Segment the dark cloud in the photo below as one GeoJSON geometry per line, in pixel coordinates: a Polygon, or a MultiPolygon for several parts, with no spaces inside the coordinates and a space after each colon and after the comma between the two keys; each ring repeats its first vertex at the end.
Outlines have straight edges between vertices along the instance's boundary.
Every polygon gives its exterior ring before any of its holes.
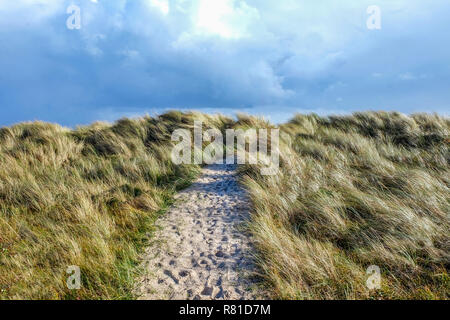
{"type": "Polygon", "coordinates": [[[382,30],[370,31],[365,26],[368,1],[350,1],[340,5],[333,1],[303,3],[298,1],[243,1],[223,0],[215,7],[207,7],[204,0],[187,1],[171,0],[165,8],[165,0],[78,1],[82,15],[82,29],[69,31],[66,27],[68,1],[19,0],[0,4],[0,125],[38,119],[70,125],[104,119],[111,120],[120,116],[159,112],[171,108],[231,112],[242,111],[268,115],[277,122],[297,111],[315,111],[321,113],[332,113],[366,109],[394,109],[406,112],[427,111],[448,112],[450,69],[447,59],[450,55],[449,23],[450,3],[438,0],[424,4],[420,1],[379,1],[382,12],[382,30]]]}

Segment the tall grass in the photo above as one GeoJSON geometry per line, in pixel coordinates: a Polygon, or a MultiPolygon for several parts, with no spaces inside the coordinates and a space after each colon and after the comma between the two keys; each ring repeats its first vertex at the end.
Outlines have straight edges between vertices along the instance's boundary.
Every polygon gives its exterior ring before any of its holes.
{"type": "MultiPolygon", "coordinates": [[[[258,165],[241,165],[242,180],[250,193],[253,205],[250,227],[255,237],[259,266],[272,297],[286,299],[448,299],[450,288],[449,270],[450,254],[450,199],[449,140],[450,120],[436,115],[419,115],[407,116],[397,113],[357,113],[351,116],[322,118],[316,115],[299,115],[281,127],[281,156],[279,173],[273,176],[262,176],[258,165]],[[381,289],[368,290],[366,270],[372,264],[381,268],[381,289]]],[[[154,222],[170,203],[174,192],[188,185],[198,172],[197,165],[174,166],[171,160],[171,133],[178,128],[193,129],[194,120],[202,120],[205,128],[274,128],[269,122],[241,114],[236,122],[224,117],[190,113],[170,112],[156,118],[122,119],[113,124],[97,123],[72,130],[48,123],[24,123],[0,129],[0,299],[132,299],[133,282],[139,272],[138,257],[152,233],[154,222]],[[66,268],[72,265],[80,266],[82,276],[82,290],[68,290],[66,268]]]]}
{"type": "MultiPolygon", "coordinates": [[[[261,176],[258,166],[245,166],[240,169],[244,176],[242,181],[250,191],[253,204],[251,228],[257,243],[259,265],[269,286],[272,297],[284,299],[448,299],[450,291],[449,269],[450,265],[450,199],[449,140],[450,120],[436,115],[419,114],[410,116],[397,113],[369,112],[346,116],[322,118],[316,115],[298,115],[288,123],[281,126],[281,161],[279,173],[273,176],[261,176]],[[372,264],[381,268],[381,289],[371,290],[366,286],[366,270],[372,264]]],[[[266,126],[266,123],[253,123],[252,126],[266,126]]]]}
{"type": "Polygon", "coordinates": [[[130,298],[134,279],[138,270],[137,265],[140,249],[146,244],[156,218],[171,201],[173,192],[187,185],[197,174],[198,166],[174,166],[171,160],[171,133],[178,128],[193,128],[194,119],[203,121],[206,126],[223,128],[232,120],[219,116],[209,116],[193,113],[170,112],[157,118],[123,119],[114,124],[98,123],[72,130],[56,125],[42,122],[24,123],[0,129],[0,299],[119,299],[130,298]],[[73,265],[80,266],[82,278],[82,290],[68,290],[66,286],[66,268],[73,265]]]}

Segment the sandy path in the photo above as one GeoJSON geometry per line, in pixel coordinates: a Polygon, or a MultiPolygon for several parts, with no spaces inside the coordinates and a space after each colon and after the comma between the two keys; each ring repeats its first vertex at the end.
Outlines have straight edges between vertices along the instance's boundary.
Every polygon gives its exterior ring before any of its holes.
{"type": "Polygon", "coordinates": [[[194,184],[176,196],[177,202],[157,223],[160,229],[156,234],[152,244],[147,250],[144,260],[147,273],[140,281],[137,291],[141,299],[252,299],[257,297],[250,276],[255,269],[250,256],[252,244],[249,235],[244,232],[242,224],[248,218],[249,202],[245,190],[237,184],[236,165],[211,165],[203,169],[203,174],[194,184]]]}

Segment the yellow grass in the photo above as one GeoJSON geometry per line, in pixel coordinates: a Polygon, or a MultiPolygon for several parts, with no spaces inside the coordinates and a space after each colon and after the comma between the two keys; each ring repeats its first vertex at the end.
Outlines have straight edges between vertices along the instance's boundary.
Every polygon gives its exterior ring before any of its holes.
{"type": "Polygon", "coordinates": [[[196,176],[198,166],[174,166],[170,157],[172,143],[170,139],[172,131],[179,128],[192,128],[194,119],[203,120],[206,125],[221,127],[229,120],[221,117],[171,112],[156,118],[147,117],[135,120],[123,119],[114,124],[98,123],[71,130],[52,124],[39,122],[18,124],[9,128],[0,128],[0,299],[115,299],[131,298],[131,290],[136,273],[139,253],[151,233],[154,220],[171,201],[173,192],[187,185],[196,176]],[[81,268],[82,290],[68,290],[66,286],[66,268],[74,264],[81,268]]]}
{"type": "MultiPolygon", "coordinates": [[[[450,256],[450,198],[449,141],[450,119],[434,115],[404,115],[396,113],[358,113],[351,116],[321,118],[315,115],[299,115],[281,127],[281,160],[278,175],[262,177],[258,165],[241,166],[242,181],[250,192],[253,205],[250,228],[256,240],[258,265],[272,298],[293,299],[448,299],[450,290],[449,268],[450,256]],[[380,290],[368,290],[366,269],[371,265],[380,266],[382,280],[380,290]]],[[[198,165],[174,166],[170,158],[172,144],[170,136],[174,129],[185,128],[192,129],[195,120],[202,120],[205,128],[250,128],[273,127],[269,122],[240,114],[237,122],[221,116],[208,116],[196,113],[170,112],[157,118],[123,119],[114,124],[98,123],[72,130],[48,123],[24,123],[0,129],[0,299],[132,299],[131,289],[138,272],[139,255],[152,233],[154,222],[171,202],[173,193],[188,184],[198,173],[198,165]],[[82,290],[68,290],[66,286],[66,268],[72,265],[81,266],[82,290]]]]}
{"type": "Polygon", "coordinates": [[[279,174],[272,176],[261,176],[257,166],[242,166],[243,182],[250,191],[254,206],[251,229],[257,240],[258,261],[272,297],[284,299],[448,299],[450,291],[449,271],[450,253],[450,223],[449,119],[433,115],[406,116],[398,113],[357,113],[352,116],[322,118],[315,115],[298,115],[290,122],[281,126],[281,162],[279,174]],[[381,268],[381,289],[368,290],[366,270],[371,264],[381,268]]]}

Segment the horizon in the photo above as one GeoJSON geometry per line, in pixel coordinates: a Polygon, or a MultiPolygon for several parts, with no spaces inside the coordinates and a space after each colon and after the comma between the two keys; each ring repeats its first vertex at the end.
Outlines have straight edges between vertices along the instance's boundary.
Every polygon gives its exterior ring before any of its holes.
{"type": "Polygon", "coordinates": [[[310,112],[298,112],[294,111],[289,117],[283,118],[279,121],[272,121],[267,115],[261,114],[254,114],[237,111],[233,113],[219,112],[205,112],[204,110],[190,109],[183,110],[171,109],[169,108],[163,112],[151,114],[147,113],[137,114],[125,114],[120,117],[112,119],[99,119],[84,123],[78,123],[71,125],[65,125],[56,121],[49,121],[37,119],[26,120],[4,125],[0,125],[0,128],[9,127],[25,123],[43,122],[46,123],[55,124],[75,131],[77,127],[86,127],[99,122],[113,125],[121,119],[137,119],[147,117],[156,118],[169,112],[175,111],[176,112],[181,112],[184,114],[192,112],[206,114],[211,116],[220,115],[231,118],[235,122],[240,114],[246,115],[269,121],[271,124],[278,125],[283,125],[294,119],[295,116],[300,115],[310,115],[314,114],[325,118],[335,116],[351,116],[356,113],[369,113],[376,112],[399,113],[407,116],[411,116],[418,114],[437,115],[443,117],[448,117],[449,112],[438,113],[440,112],[417,112],[407,113],[394,110],[367,110],[348,112],[323,114],[312,111],[310,112]]]}
{"type": "Polygon", "coordinates": [[[415,0],[348,1],[341,3],[331,0],[316,3],[288,0],[279,2],[248,0],[142,0],[128,1],[80,0],[76,1],[18,0],[0,2],[0,66],[3,71],[0,80],[0,127],[34,120],[57,123],[70,128],[98,121],[113,122],[124,117],[154,116],[172,110],[220,113],[230,116],[240,112],[261,116],[276,124],[288,121],[297,113],[316,113],[322,116],[347,114],[366,111],[395,111],[407,114],[432,113],[448,116],[450,96],[450,67],[449,2],[436,0],[431,3],[415,0]]]}

